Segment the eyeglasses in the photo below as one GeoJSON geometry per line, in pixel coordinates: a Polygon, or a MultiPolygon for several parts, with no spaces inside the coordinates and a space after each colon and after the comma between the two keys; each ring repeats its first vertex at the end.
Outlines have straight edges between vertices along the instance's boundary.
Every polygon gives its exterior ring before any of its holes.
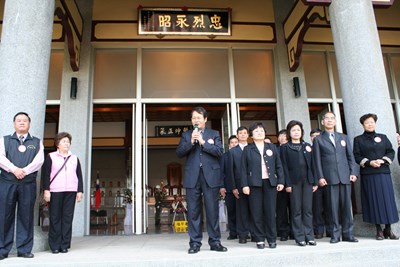
{"type": "Polygon", "coordinates": [[[337,118],[333,117],[324,117],[324,120],[334,120],[337,118]]]}

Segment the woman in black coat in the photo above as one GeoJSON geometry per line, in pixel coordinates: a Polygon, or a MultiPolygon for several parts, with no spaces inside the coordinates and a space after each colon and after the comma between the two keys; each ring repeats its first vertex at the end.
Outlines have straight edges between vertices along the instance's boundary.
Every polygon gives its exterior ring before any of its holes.
{"type": "Polygon", "coordinates": [[[398,222],[399,218],[396,205],[391,175],[389,166],[393,161],[395,153],[389,140],[386,135],[375,132],[377,116],[369,113],[364,115],[359,119],[365,131],[362,135],[355,137],[354,142],[354,154],[356,162],[360,165],[361,183],[361,196],[363,217],[363,221],[375,224],[377,232],[376,237],[377,240],[383,240],[384,238],[399,239],[391,230],[391,224],[398,222]],[[385,228],[383,231],[380,224],[385,224],[385,228]]]}
{"type": "Polygon", "coordinates": [[[249,206],[252,222],[254,232],[253,233],[257,248],[262,249],[265,247],[265,238],[270,248],[276,248],[276,218],[275,220],[277,191],[283,190],[284,184],[283,171],[280,158],[276,146],[272,144],[264,142],[265,136],[265,128],[262,123],[255,123],[249,129],[250,134],[254,142],[246,146],[243,151],[241,160],[242,164],[241,183],[244,194],[249,195],[249,206]]]}
{"type": "Polygon", "coordinates": [[[292,120],[287,124],[287,130],[289,142],[281,147],[280,154],[284,171],[286,186],[286,191],[290,193],[291,221],[292,230],[296,243],[300,246],[306,246],[306,244],[315,246],[313,227],[312,208],[313,192],[317,190],[317,182],[313,174],[311,165],[312,163],[311,155],[312,149],[310,144],[303,141],[304,132],[302,123],[298,121],[292,120]]]}

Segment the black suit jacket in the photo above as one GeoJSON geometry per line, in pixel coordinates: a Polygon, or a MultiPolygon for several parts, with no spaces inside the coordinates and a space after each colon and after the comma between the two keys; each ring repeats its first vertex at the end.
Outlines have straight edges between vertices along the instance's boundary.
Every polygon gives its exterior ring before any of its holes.
{"type": "Polygon", "coordinates": [[[242,166],[241,168],[242,162],[242,154],[243,152],[239,144],[237,146],[229,150],[229,164],[228,171],[229,175],[231,178],[229,182],[230,188],[231,191],[235,189],[239,189],[241,188],[241,184],[242,166]]]}
{"type": "Polygon", "coordinates": [[[186,161],[184,171],[184,179],[183,186],[186,188],[193,188],[196,186],[201,166],[207,183],[211,188],[221,187],[223,183],[221,178],[219,158],[223,153],[223,148],[219,132],[211,129],[203,128],[203,138],[206,143],[202,146],[198,144],[191,144],[191,137],[193,130],[190,130],[183,133],[179,144],[176,150],[176,153],[179,158],[186,157],[186,161]]]}
{"type": "MultiPolygon", "coordinates": [[[[242,187],[251,186],[258,187],[262,187],[262,174],[261,155],[256,145],[253,143],[245,147],[243,151],[241,159],[242,165],[241,179],[241,183],[242,187]]],[[[275,186],[278,184],[284,184],[284,178],[283,169],[279,155],[276,146],[273,144],[268,143],[264,143],[263,158],[266,164],[268,172],[269,180],[271,186],[275,186]]]]}
{"type": "Polygon", "coordinates": [[[229,159],[228,154],[230,152],[226,152],[219,158],[221,174],[222,185],[221,187],[226,189],[229,192],[228,188],[229,182],[230,181],[226,181],[229,179],[228,170],[229,165],[228,162],[229,159]]]}
{"type": "Polygon", "coordinates": [[[345,134],[334,132],[335,138],[335,147],[329,137],[329,133],[323,131],[319,136],[315,137],[313,144],[313,162],[314,172],[318,180],[323,178],[327,181],[328,185],[333,185],[341,183],[344,184],[350,184],[350,175],[354,175],[358,176],[358,170],[354,158],[349,138],[345,134]]]}
{"type": "Polygon", "coordinates": [[[386,135],[377,133],[364,133],[354,138],[354,147],[353,149],[355,160],[360,166],[360,173],[365,174],[390,173],[390,165],[394,159],[395,153],[393,149],[392,145],[386,135]],[[382,159],[386,162],[379,168],[373,168],[370,164],[370,160],[382,159]]]}
{"type": "Polygon", "coordinates": [[[306,177],[302,177],[301,174],[303,173],[298,163],[298,157],[293,157],[293,154],[288,151],[293,149],[290,147],[290,143],[284,144],[286,145],[281,146],[280,150],[280,154],[284,171],[285,182],[287,187],[291,187],[293,183],[296,184],[302,180],[302,179],[306,178],[309,183],[313,185],[317,185],[317,181],[313,173],[312,166],[312,149],[310,144],[303,141],[301,144],[302,148],[299,152],[303,156],[307,166],[306,177]]]}

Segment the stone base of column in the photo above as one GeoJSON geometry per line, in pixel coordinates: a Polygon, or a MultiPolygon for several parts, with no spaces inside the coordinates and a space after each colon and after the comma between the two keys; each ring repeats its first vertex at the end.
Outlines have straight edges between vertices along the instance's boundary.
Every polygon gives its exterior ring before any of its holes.
{"type": "MultiPolygon", "coordinates": [[[[48,243],[48,232],[44,232],[41,228],[40,226],[34,226],[34,242],[33,246],[32,253],[38,252],[45,251],[50,249],[48,243]]],[[[15,242],[15,238],[14,240],[14,244],[12,249],[10,253],[10,255],[16,255],[17,253],[15,242]]]]}
{"type": "MultiPolygon", "coordinates": [[[[376,230],[375,225],[373,224],[363,222],[362,215],[363,214],[356,214],[358,215],[354,215],[354,228],[353,232],[355,237],[370,237],[375,240],[376,230]]],[[[392,231],[398,236],[400,235],[400,223],[395,223],[397,224],[392,224],[391,227],[392,231]]],[[[384,225],[381,226],[384,228],[384,225]]]]}

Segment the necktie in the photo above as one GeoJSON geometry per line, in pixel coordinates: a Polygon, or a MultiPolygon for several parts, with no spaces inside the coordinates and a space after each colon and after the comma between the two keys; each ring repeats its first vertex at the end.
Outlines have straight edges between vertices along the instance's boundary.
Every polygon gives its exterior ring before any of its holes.
{"type": "Polygon", "coordinates": [[[24,141],[24,136],[22,135],[19,136],[20,144],[22,145],[24,141]]]}
{"type": "Polygon", "coordinates": [[[330,139],[334,146],[335,146],[335,140],[334,135],[332,132],[329,136],[330,139]]]}

